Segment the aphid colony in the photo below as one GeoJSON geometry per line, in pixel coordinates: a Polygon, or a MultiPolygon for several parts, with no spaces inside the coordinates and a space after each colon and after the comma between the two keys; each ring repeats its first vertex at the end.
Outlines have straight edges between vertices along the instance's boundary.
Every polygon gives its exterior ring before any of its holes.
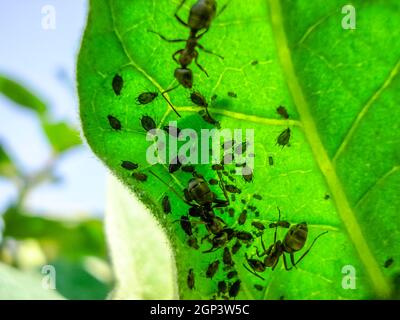
{"type": "MultiPolygon", "coordinates": [[[[207,279],[220,278],[223,272],[223,280],[218,281],[212,299],[225,299],[236,298],[240,291],[241,283],[234,257],[244,248],[255,248],[255,256],[243,255],[244,260],[243,267],[250,273],[263,280],[262,274],[267,268],[275,269],[281,256],[286,270],[291,270],[306,256],[316,241],[323,233],[316,237],[306,251],[296,261],[294,254],[303,249],[307,239],[308,230],[306,221],[292,226],[288,221],[280,221],[280,213],[277,221],[266,226],[259,218],[260,214],[256,203],[264,200],[260,194],[247,195],[243,195],[240,185],[253,182],[253,170],[244,163],[235,163],[235,155],[245,154],[248,147],[248,141],[238,142],[233,140],[224,142],[221,146],[225,156],[221,162],[210,167],[213,176],[208,178],[198,172],[193,165],[183,165],[178,157],[168,165],[168,174],[174,174],[180,171],[188,175],[187,185],[181,192],[177,192],[166,183],[152,170],[146,171],[162,182],[187,205],[187,212],[180,212],[178,217],[174,217],[174,207],[168,194],[163,194],[160,203],[161,209],[165,215],[172,218],[183,232],[186,245],[202,254],[218,253],[219,258],[212,260],[199,276],[195,271],[195,266],[188,269],[187,276],[187,287],[191,290],[196,289],[196,275],[207,279]],[[262,235],[269,229],[274,229],[273,243],[266,246],[262,235]],[[277,228],[285,228],[289,230],[282,240],[277,239],[277,228]],[[289,255],[291,266],[287,262],[285,255],[289,255]],[[239,211],[232,206],[234,202],[236,207],[243,207],[239,211]],[[255,243],[260,238],[261,248],[255,243]],[[236,175],[237,169],[241,169],[241,175],[236,175]]],[[[215,0],[198,0],[191,8],[187,23],[179,17],[178,13],[187,0],[182,0],[175,11],[175,18],[191,31],[188,38],[171,40],[154,31],[161,39],[172,43],[185,42],[185,47],[174,53],[173,60],[180,65],[173,74],[179,84],[160,94],[165,98],[164,94],[173,90],[180,85],[190,90],[193,85],[193,71],[187,67],[194,61],[200,70],[208,76],[207,72],[198,62],[199,55],[197,49],[216,55],[202,46],[199,41],[208,31],[217,11],[215,0]]],[[[209,113],[209,108],[217,98],[217,94],[212,97],[209,104],[204,96],[199,91],[192,91],[189,97],[190,101],[200,109],[199,114],[205,122],[220,129],[220,123],[209,113]]],[[[123,171],[129,173],[131,177],[140,183],[145,183],[151,176],[141,171],[140,165],[127,159],[122,159],[120,165],[123,171]]],[[[157,92],[141,92],[136,99],[136,103],[141,106],[150,105],[158,96],[157,92]]],[[[120,74],[115,74],[111,84],[115,95],[119,96],[123,93],[124,81],[120,74]]],[[[283,147],[290,145],[291,131],[289,127],[279,134],[275,143],[283,147]]],[[[106,118],[112,130],[119,132],[125,129],[117,116],[109,114],[106,118]]],[[[142,115],[140,122],[143,129],[147,132],[157,127],[155,120],[147,115],[142,115]]],[[[172,136],[178,137],[181,129],[165,125],[162,129],[172,136]]],[[[289,115],[285,107],[280,106],[275,110],[284,120],[288,119],[289,115]]],[[[234,100],[238,95],[230,90],[226,95],[234,100]]],[[[264,285],[257,284],[253,287],[259,291],[264,290],[264,285]]],[[[267,160],[270,166],[274,166],[274,159],[270,155],[267,160]]],[[[180,116],[172,104],[166,99],[176,114],[180,116]]],[[[219,11],[218,15],[225,10],[226,5],[219,11]]],[[[255,66],[259,62],[255,60],[251,64],[255,66]]],[[[388,261],[384,266],[392,264],[388,261]]]]}

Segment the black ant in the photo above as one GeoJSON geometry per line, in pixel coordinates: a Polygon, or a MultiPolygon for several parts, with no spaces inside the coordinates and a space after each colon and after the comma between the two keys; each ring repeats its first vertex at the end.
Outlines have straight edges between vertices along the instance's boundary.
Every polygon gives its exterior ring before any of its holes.
{"type": "MultiPolygon", "coordinates": [[[[180,85],[186,88],[192,89],[193,84],[193,72],[188,67],[192,62],[194,60],[197,66],[208,76],[208,74],[204,68],[198,63],[198,53],[197,48],[207,53],[216,55],[223,60],[223,57],[205,48],[197,42],[208,32],[212,21],[216,16],[217,4],[215,0],[199,0],[191,7],[189,15],[188,22],[186,22],[179,17],[178,13],[181,8],[185,4],[186,0],[182,0],[175,11],[175,18],[184,26],[190,29],[190,33],[188,39],[169,39],[156,31],[150,30],[148,31],[158,35],[163,40],[171,43],[186,42],[185,49],[180,49],[173,54],[173,60],[181,66],[175,69],[174,76],[178,81],[180,83],[176,86],[163,92],[162,95],[175,89],[180,85]],[[177,57],[179,54],[179,60],[177,57]]],[[[219,11],[218,16],[226,9],[227,5],[226,5],[219,11]]]]}
{"type": "Polygon", "coordinates": [[[277,222],[270,225],[271,228],[275,228],[274,241],[267,250],[261,237],[261,243],[264,251],[260,254],[257,248],[257,256],[260,257],[266,256],[264,260],[250,259],[246,256],[247,263],[248,263],[252,270],[250,270],[245,264],[244,267],[251,273],[264,280],[265,279],[255,272],[263,272],[266,268],[271,267],[273,271],[276,267],[280,257],[282,256],[285,270],[289,271],[299,263],[309,252],[319,237],[320,237],[328,232],[328,230],[320,234],[315,238],[310,246],[301,256],[296,262],[293,254],[302,249],[306,243],[308,232],[307,222],[302,222],[289,228],[290,225],[287,221],[280,221],[280,211],[278,207],[279,217],[277,222]],[[289,229],[283,241],[276,239],[278,226],[289,229]],[[289,254],[292,266],[288,268],[285,253],[289,254]]]}

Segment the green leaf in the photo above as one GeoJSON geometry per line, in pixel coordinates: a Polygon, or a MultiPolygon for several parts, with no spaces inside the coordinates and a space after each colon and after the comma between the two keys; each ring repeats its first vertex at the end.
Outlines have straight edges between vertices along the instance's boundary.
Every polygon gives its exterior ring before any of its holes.
{"type": "Polygon", "coordinates": [[[17,169],[13,162],[1,143],[0,144],[0,176],[9,177],[14,177],[17,172],[17,169]]]}
{"type": "Polygon", "coordinates": [[[121,183],[111,176],[108,183],[106,218],[105,219],[106,229],[112,262],[117,283],[112,295],[112,299],[147,299],[151,300],[166,299],[172,299],[176,297],[175,288],[175,278],[172,255],[165,236],[160,227],[145,207],[127,191],[121,183]]]}
{"type": "MultiPolygon", "coordinates": [[[[195,87],[209,100],[214,94],[218,96],[209,111],[220,123],[222,128],[255,129],[255,166],[253,183],[245,183],[241,177],[234,177],[242,192],[231,205],[235,212],[233,219],[225,210],[215,212],[230,226],[240,230],[252,231],[251,221],[256,220],[267,224],[278,219],[276,207],[280,208],[283,219],[295,224],[306,221],[309,229],[306,247],[322,232],[327,231],[293,271],[285,271],[281,258],[274,272],[270,268],[262,274],[264,282],[244,269],[245,253],[252,257],[261,246],[260,237],[248,247],[243,247],[234,257],[235,267],[242,282],[238,298],[259,299],[355,299],[391,297],[396,286],[394,280],[399,272],[400,252],[396,249],[400,239],[400,228],[396,209],[400,206],[398,194],[399,178],[399,123],[400,49],[398,24],[400,11],[398,1],[353,1],[357,15],[357,30],[342,29],[342,8],[347,2],[338,0],[324,1],[254,0],[251,5],[242,1],[231,1],[225,11],[213,22],[209,31],[200,41],[205,47],[223,56],[224,61],[200,51],[199,62],[209,71],[209,79],[192,63],[195,87]],[[351,265],[356,273],[356,289],[344,289],[341,281],[347,282],[342,268],[351,265]],[[261,214],[258,218],[250,209],[247,221],[243,227],[236,222],[244,206],[240,200],[245,200],[261,214]],[[290,146],[283,148],[275,144],[277,138],[288,126],[291,130],[290,146]],[[282,119],[275,111],[279,105],[286,106],[291,120],[282,119]],[[389,257],[394,259],[393,265],[385,269],[384,264],[389,257]],[[263,196],[262,202],[252,198],[254,192],[263,196]],[[268,165],[268,156],[274,157],[274,165],[268,165]],[[257,291],[253,284],[260,284],[265,288],[257,291]],[[230,97],[227,92],[234,92],[238,98],[230,97]]],[[[176,65],[170,55],[183,47],[182,43],[168,44],[147,29],[152,29],[172,39],[186,38],[188,31],[174,19],[175,4],[168,1],[157,1],[156,5],[150,1],[105,0],[91,1],[90,12],[78,62],[78,82],[81,118],[85,136],[93,151],[129,189],[133,190],[150,209],[166,231],[175,255],[180,298],[210,299],[216,293],[218,281],[227,279],[222,264],[212,281],[204,276],[211,261],[222,258],[222,249],[207,254],[201,252],[211,246],[206,240],[197,251],[187,246],[187,236],[175,221],[189,208],[170,188],[181,194],[191,176],[181,171],[169,175],[166,165],[150,166],[146,160],[146,150],[150,145],[140,124],[140,119],[144,114],[153,117],[160,127],[177,120],[179,129],[192,128],[199,132],[203,128],[212,128],[198,116],[199,108],[192,105],[187,89],[179,88],[166,95],[182,116],[179,120],[160,96],[149,105],[139,106],[135,100],[144,91],[163,91],[171,86],[176,65]],[[120,164],[125,160],[140,164],[137,171],[149,174],[147,182],[136,181],[120,164]],[[119,96],[114,93],[111,82],[117,73],[125,80],[119,96]],[[166,193],[171,199],[172,213],[166,216],[162,211],[161,200],[166,193]],[[196,280],[195,290],[188,289],[186,281],[189,268],[194,268],[196,280]],[[111,129],[108,118],[109,114],[119,119],[122,127],[120,131],[111,129]],[[149,173],[150,169],[171,187],[166,186],[149,173]]],[[[197,165],[196,170],[208,179],[217,177],[208,165],[197,165]]],[[[263,239],[266,247],[273,243],[273,229],[266,228],[263,239]]],[[[198,240],[207,234],[203,225],[197,224],[198,240]]],[[[186,20],[190,1],[179,14],[186,20]]],[[[283,240],[286,229],[279,229],[278,238],[283,240]]],[[[221,193],[217,185],[213,190],[220,197],[221,193]]],[[[304,249],[294,256],[301,257],[304,249]]]]}
{"type": "Polygon", "coordinates": [[[51,123],[45,120],[43,123],[43,128],[47,137],[52,146],[54,151],[58,153],[61,153],[79,145],[81,145],[81,140],[79,136],[79,132],[73,128],[68,124],[64,122],[51,123]]]}
{"type": "Polygon", "coordinates": [[[46,105],[43,101],[27,88],[21,84],[15,81],[4,76],[0,75],[0,93],[4,94],[8,98],[21,106],[35,111],[43,115],[46,111],[46,105]]]}
{"type": "Polygon", "coordinates": [[[0,263],[0,300],[59,300],[64,298],[56,291],[51,289],[44,289],[42,285],[42,280],[41,276],[36,274],[24,273],[6,265],[0,263]]]}

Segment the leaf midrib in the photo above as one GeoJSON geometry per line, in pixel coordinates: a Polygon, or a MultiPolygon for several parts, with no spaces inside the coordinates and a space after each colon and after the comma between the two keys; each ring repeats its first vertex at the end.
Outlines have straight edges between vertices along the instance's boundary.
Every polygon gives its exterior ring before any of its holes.
{"type": "Polygon", "coordinates": [[[353,211],[347,199],[346,195],[332,163],[321,141],[313,118],[301,87],[297,79],[286,37],[281,9],[280,0],[267,0],[269,4],[271,19],[271,25],[275,39],[278,54],[288,87],[300,117],[303,130],[312,150],[313,154],[330,190],[338,212],[351,240],[352,241],[367,272],[377,296],[381,298],[388,298],[391,294],[391,287],[385,278],[366,241],[353,211]]]}

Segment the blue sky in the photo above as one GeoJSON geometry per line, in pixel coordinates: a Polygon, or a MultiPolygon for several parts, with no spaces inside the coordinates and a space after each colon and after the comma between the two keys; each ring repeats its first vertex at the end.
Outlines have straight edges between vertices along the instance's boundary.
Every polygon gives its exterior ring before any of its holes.
{"type": "MultiPolygon", "coordinates": [[[[75,63],[85,22],[87,10],[87,0],[60,0],[56,1],[26,0],[1,0],[0,5],[0,72],[21,82],[40,96],[48,103],[54,120],[65,120],[77,127],[79,126],[78,105],[74,82],[75,76],[75,63]],[[56,11],[56,30],[46,30],[42,28],[42,8],[46,5],[53,5],[56,11]]],[[[49,213],[55,215],[67,215],[82,213],[102,214],[104,206],[106,170],[86,146],[67,153],[61,160],[57,168],[57,173],[63,179],[60,185],[45,185],[37,189],[27,200],[27,206],[37,213],[49,213]]],[[[44,165],[50,156],[50,150],[42,134],[37,120],[28,112],[19,108],[0,95],[0,139],[23,170],[30,173],[44,165]]],[[[15,196],[15,191],[5,180],[0,180],[0,213],[15,196]]]]}

